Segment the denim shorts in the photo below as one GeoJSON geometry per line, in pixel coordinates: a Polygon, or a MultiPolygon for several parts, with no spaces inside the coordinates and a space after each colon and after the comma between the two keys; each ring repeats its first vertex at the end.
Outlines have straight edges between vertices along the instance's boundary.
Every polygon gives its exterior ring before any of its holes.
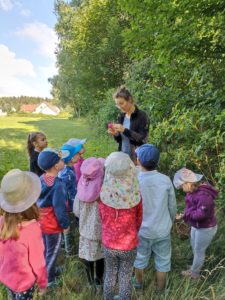
{"type": "Polygon", "coordinates": [[[166,272],[170,271],[171,267],[171,242],[170,235],[166,236],[167,237],[156,239],[148,239],[141,236],[139,236],[139,245],[137,249],[137,255],[136,259],[134,263],[134,267],[138,269],[144,269],[148,266],[150,258],[151,258],[152,254],[154,258],[155,268],[156,270],[160,272],[166,272]]]}

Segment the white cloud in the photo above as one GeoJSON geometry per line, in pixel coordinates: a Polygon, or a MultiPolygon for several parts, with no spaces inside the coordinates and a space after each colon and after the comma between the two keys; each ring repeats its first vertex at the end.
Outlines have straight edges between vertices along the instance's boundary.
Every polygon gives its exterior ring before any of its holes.
{"type": "Polygon", "coordinates": [[[33,22],[35,23],[26,23],[23,28],[18,30],[16,34],[21,37],[30,39],[31,40],[36,44],[38,53],[44,56],[51,58],[55,61],[55,54],[54,54],[57,42],[57,36],[53,29],[47,26],[46,24],[38,22],[33,22]]]}
{"type": "Polygon", "coordinates": [[[31,15],[31,11],[28,9],[26,9],[24,8],[20,10],[20,14],[23,16],[28,17],[31,15]]]}
{"type": "Polygon", "coordinates": [[[3,45],[0,45],[0,67],[1,65],[0,72],[0,78],[5,76],[7,77],[20,75],[18,76],[30,76],[34,77],[35,75],[34,68],[31,62],[26,59],[22,59],[16,58],[16,57],[15,53],[10,51],[7,46],[3,45]]]}
{"type": "Polygon", "coordinates": [[[8,11],[12,9],[13,8],[13,4],[12,4],[11,0],[0,0],[0,10],[8,11]]]}
{"type": "Polygon", "coordinates": [[[31,62],[25,59],[20,59],[16,57],[15,53],[11,52],[5,45],[0,45],[0,67],[1,65],[0,72],[0,96],[10,96],[29,95],[33,95],[37,94],[32,88],[25,83],[24,78],[35,78],[36,76],[33,66],[31,62]]]}

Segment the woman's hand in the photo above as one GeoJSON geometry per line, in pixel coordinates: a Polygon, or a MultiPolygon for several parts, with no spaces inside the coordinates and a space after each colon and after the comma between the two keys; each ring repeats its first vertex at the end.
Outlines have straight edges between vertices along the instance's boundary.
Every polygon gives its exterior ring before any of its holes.
{"type": "Polygon", "coordinates": [[[120,124],[114,124],[113,129],[118,132],[123,133],[125,129],[126,128],[122,125],[120,124]]]}
{"type": "Polygon", "coordinates": [[[113,136],[114,136],[118,135],[118,131],[114,130],[113,128],[109,128],[108,131],[109,134],[113,136]]]}

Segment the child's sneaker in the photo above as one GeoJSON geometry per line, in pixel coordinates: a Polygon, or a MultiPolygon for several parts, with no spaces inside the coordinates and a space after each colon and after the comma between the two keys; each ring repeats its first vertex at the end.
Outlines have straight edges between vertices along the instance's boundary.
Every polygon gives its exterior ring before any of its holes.
{"type": "Polygon", "coordinates": [[[96,284],[95,286],[96,290],[96,294],[99,295],[103,293],[103,285],[101,284],[96,284]]]}
{"type": "Polygon", "coordinates": [[[61,275],[62,275],[62,274],[64,271],[64,266],[58,266],[56,267],[55,268],[55,276],[58,277],[61,275]]]}
{"type": "Polygon", "coordinates": [[[47,284],[47,288],[54,288],[58,286],[59,285],[59,281],[58,280],[54,280],[52,281],[47,284]]]}
{"type": "Polygon", "coordinates": [[[139,283],[137,282],[135,277],[132,278],[132,283],[133,287],[137,290],[142,290],[143,288],[143,283],[139,283]]]}
{"type": "Polygon", "coordinates": [[[193,272],[189,269],[188,270],[182,271],[181,274],[183,277],[189,277],[193,279],[197,279],[196,280],[200,278],[200,275],[198,274],[191,273],[193,272]]]}

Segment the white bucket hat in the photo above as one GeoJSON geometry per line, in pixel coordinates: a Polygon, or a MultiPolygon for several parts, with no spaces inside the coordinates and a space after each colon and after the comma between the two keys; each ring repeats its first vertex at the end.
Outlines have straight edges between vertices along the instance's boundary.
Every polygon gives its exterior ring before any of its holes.
{"type": "Polygon", "coordinates": [[[174,183],[175,188],[180,189],[183,184],[187,182],[194,183],[199,181],[204,177],[202,176],[204,175],[195,173],[188,169],[184,168],[182,168],[176,172],[173,181],[173,185],[174,183]]]}
{"type": "Polygon", "coordinates": [[[0,207],[5,211],[11,213],[18,213],[22,212],[26,210],[34,204],[37,200],[41,192],[41,183],[39,177],[35,174],[31,172],[26,171],[22,171],[18,169],[13,169],[6,174],[3,178],[1,183],[0,192],[0,207]]]}
{"type": "Polygon", "coordinates": [[[133,207],[137,205],[141,200],[139,186],[137,178],[137,171],[134,164],[128,155],[122,152],[113,152],[106,158],[105,163],[105,175],[100,195],[100,198],[103,203],[111,207],[118,209],[128,209],[133,207]]]}

